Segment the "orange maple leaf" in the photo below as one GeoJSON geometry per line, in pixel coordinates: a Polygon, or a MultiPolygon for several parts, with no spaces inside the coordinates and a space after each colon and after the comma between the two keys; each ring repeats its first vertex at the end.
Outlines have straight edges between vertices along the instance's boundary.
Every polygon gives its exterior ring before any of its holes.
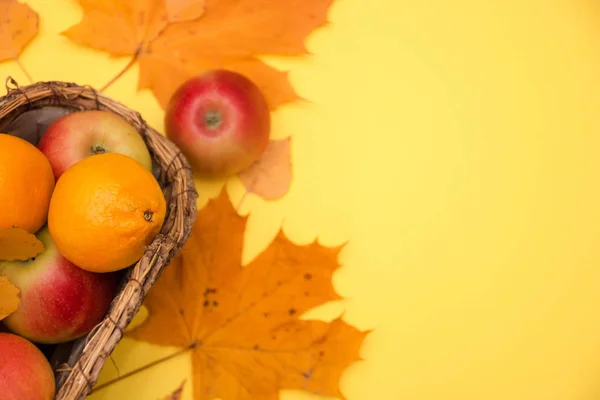
{"type": "Polygon", "coordinates": [[[133,0],[127,3],[121,0],[79,0],[85,13],[82,21],[64,32],[70,39],[78,43],[109,52],[114,55],[130,55],[139,60],[140,70],[139,89],[149,88],[163,107],[167,104],[172,94],[186,79],[210,69],[225,68],[244,74],[254,81],[264,92],[272,109],[298,98],[288,81],[287,74],[271,67],[259,60],[258,55],[301,55],[307,53],[304,43],[305,38],[315,29],[325,24],[331,0],[207,0],[201,10],[189,0],[179,0],[180,4],[165,6],[178,0],[133,0]],[[172,22],[175,15],[180,17],[179,21],[172,22]]]}
{"type": "Polygon", "coordinates": [[[127,334],[136,339],[167,346],[189,347],[192,354],[194,399],[199,400],[221,399],[226,400],[278,400],[280,389],[299,389],[323,395],[343,397],[338,388],[339,378],[348,365],[359,359],[359,350],[366,334],[349,325],[340,318],[329,322],[301,319],[303,313],[328,301],[339,299],[332,285],[332,274],[339,266],[337,259],[340,248],[328,248],[315,243],[304,246],[294,245],[281,232],[266,249],[245,267],[240,264],[246,219],[237,214],[224,192],[198,212],[192,235],[182,251],[166,269],[149,294],[145,303],[150,315],[147,320],[127,334]]]}
{"type": "Polygon", "coordinates": [[[18,56],[32,39],[35,37],[38,31],[38,15],[30,7],[15,0],[1,0],[0,5],[0,61],[9,60],[14,60],[18,62],[18,56]]]}
{"type": "Polygon", "coordinates": [[[20,302],[20,290],[9,281],[7,277],[0,276],[0,321],[17,310],[20,302]]]}
{"type": "Polygon", "coordinates": [[[72,40],[78,43],[101,50],[106,51],[116,56],[129,55],[134,55],[142,50],[165,29],[168,23],[168,13],[166,0],[133,0],[129,1],[117,0],[78,0],[84,12],[82,20],[62,33],[72,40]]]}
{"type": "Polygon", "coordinates": [[[34,235],[21,228],[13,227],[14,228],[0,229],[0,261],[25,261],[35,257],[42,253],[45,249],[43,243],[34,235]]]}
{"type": "Polygon", "coordinates": [[[201,16],[204,12],[204,0],[165,0],[166,4],[168,18],[169,22],[179,22],[189,20],[193,20],[201,16]]]}
{"type": "Polygon", "coordinates": [[[267,147],[259,159],[249,167],[239,174],[240,180],[248,192],[256,194],[267,200],[274,200],[278,199],[287,193],[292,179],[292,166],[290,152],[290,138],[279,140],[274,140],[270,141],[267,147]]]}

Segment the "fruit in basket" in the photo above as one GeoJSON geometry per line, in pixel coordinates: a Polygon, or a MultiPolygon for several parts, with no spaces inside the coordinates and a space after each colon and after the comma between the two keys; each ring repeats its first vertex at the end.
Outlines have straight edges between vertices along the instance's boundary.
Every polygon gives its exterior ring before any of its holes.
{"type": "Polygon", "coordinates": [[[111,272],[129,267],[141,258],[145,249],[161,229],[166,213],[166,202],[160,186],[152,174],[139,162],[128,156],[117,153],[108,153],[86,158],[66,170],[58,181],[50,203],[48,224],[51,235],[58,249],[63,256],[79,267],[94,272],[111,272]]]}
{"type": "Polygon", "coordinates": [[[255,83],[241,74],[221,69],[211,71],[189,79],[181,85],[171,98],[166,108],[165,121],[165,130],[167,137],[179,147],[194,169],[202,175],[213,176],[226,176],[242,171],[258,159],[268,144],[270,132],[270,112],[264,95],[255,83]]]}
{"type": "Polygon", "coordinates": [[[85,334],[101,321],[108,309],[116,291],[117,279],[115,274],[99,274],[83,270],[70,262],[60,254],[53,242],[47,227],[43,227],[36,235],[43,244],[46,250],[34,259],[26,262],[0,262],[0,276],[6,276],[21,292],[21,300],[18,310],[2,320],[9,330],[34,342],[48,344],[60,343],[74,339],[85,334]]]}
{"type": "Polygon", "coordinates": [[[0,133],[0,229],[5,229],[13,227],[18,227],[33,233],[40,229],[46,222],[50,199],[55,185],[55,181],[50,164],[42,152],[33,145],[22,139],[11,135],[0,133]]]}
{"type": "Polygon", "coordinates": [[[5,400],[53,400],[55,393],[55,382],[53,372],[49,362],[37,347],[26,339],[10,333],[0,333],[0,399],[5,400]]]}
{"type": "Polygon", "coordinates": [[[50,161],[56,180],[60,177],[64,171],[77,162],[92,155],[108,153],[118,153],[130,156],[138,161],[148,170],[152,170],[152,160],[147,147],[142,137],[134,127],[117,115],[108,111],[88,110],[69,114],[59,118],[50,125],[40,140],[38,147],[50,161]]]}

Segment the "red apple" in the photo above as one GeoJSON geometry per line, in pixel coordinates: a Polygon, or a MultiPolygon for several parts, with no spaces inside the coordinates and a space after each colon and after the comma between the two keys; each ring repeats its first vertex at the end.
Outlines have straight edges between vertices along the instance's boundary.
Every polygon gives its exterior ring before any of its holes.
{"type": "Polygon", "coordinates": [[[34,344],[19,336],[9,333],[0,333],[0,399],[5,400],[53,400],[55,393],[55,381],[52,369],[48,361],[43,354],[34,344]]]}
{"type": "Polygon", "coordinates": [[[50,125],[41,138],[38,147],[51,162],[56,181],[65,170],[77,162],[89,156],[110,152],[123,154],[135,159],[141,163],[152,172],[152,160],[147,147],[142,137],[136,129],[120,117],[113,113],[104,111],[91,110],[72,113],[59,118],[50,125]]]}
{"type": "Polygon", "coordinates": [[[180,148],[194,169],[202,175],[213,176],[226,176],[242,171],[258,159],[268,144],[270,132],[270,114],[267,102],[259,88],[248,78],[235,72],[224,70],[214,70],[192,78],[182,84],[172,96],[166,109],[165,120],[165,132],[167,137],[180,148]]]}
{"type": "Polygon", "coordinates": [[[21,290],[21,300],[18,310],[2,321],[9,330],[34,342],[44,344],[55,344],[75,339],[89,332],[95,325],[101,321],[107,311],[116,291],[117,277],[111,273],[102,274],[86,271],[71,263],[58,252],[46,225],[36,235],[44,245],[46,250],[36,258],[28,262],[10,261],[0,262],[0,274],[5,276],[21,290]]]}

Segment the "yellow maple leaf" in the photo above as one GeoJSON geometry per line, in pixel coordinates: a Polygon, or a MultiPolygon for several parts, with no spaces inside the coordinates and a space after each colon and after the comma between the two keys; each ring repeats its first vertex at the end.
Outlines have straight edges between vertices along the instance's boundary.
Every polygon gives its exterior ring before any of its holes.
{"type": "Polygon", "coordinates": [[[237,214],[223,191],[219,197],[211,201],[198,214],[191,237],[180,254],[166,269],[149,294],[145,303],[150,315],[146,321],[127,334],[131,337],[160,345],[187,347],[192,350],[193,390],[195,400],[221,399],[226,400],[278,400],[280,389],[299,389],[328,396],[342,396],[338,388],[339,378],[348,365],[359,359],[359,350],[366,334],[338,318],[330,322],[300,319],[303,313],[314,307],[339,298],[331,283],[332,275],[339,265],[337,259],[340,248],[328,248],[315,243],[304,246],[294,245],[281,232],[266,249],[245,267],[240,264],[246,219],[237,214]]]}
{"type": "Polygon", "coordinates": [[[21,228],[13,227],[14,228],[0,229],[0,261],[25,261],[35,257],[42,253],[45,249],[43,243],[34,235],[21,228]]]}
{"type": "Polygon", "coordinates": [[[0,321],[17,310],[20,302],[20,290],[9,281],[7,277],[0,276],[0,321]]]}
{"type": "Polygon", "coordinates": [[[211,0],[195,4],[188,0],[135,0],[126,2],[121,0],[78,0],[84,11],[83,19],[63,33],[76,43],[106,51],[114,55],[130,55],[134,57],[126,69],[137,59],[140,67],[139,89],[149,88],[163,107],[167,104],[172,94],[186,79],[210,69],[224,68],[244,74],[254,81],[264,92],[271,109],[298,98],[288,81],[286,73],[273,68],[262,62],[258,57],[264,55],[301,55],[307,53],[304,43],[305,38],[315,29],[325,24],[332,0],[211,0]]]}

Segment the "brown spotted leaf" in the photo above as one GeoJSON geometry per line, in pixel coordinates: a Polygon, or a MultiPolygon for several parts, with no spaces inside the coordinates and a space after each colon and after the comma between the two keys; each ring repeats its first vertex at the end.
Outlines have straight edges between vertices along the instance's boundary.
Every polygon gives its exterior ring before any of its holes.
{"type": "Polygon", "coordinates": [[[23,229],[14,227],[15,228],[1,229],[0,232],[0,261],[24,261],[33,258],[42,253],[45,249],[43,243],[35,237],[36,236],[23,229]]]}
{"type": "Polygon", "coordinates": [[[225,68],[244,74],[256,83],[265,94],[271,109],[298,98],[288,80],[287,73],[268,66],[258,58],[264,55],[303,55],[308,53],[304,43],[309,34],[326,23],[328,10],[333,0],[207,0],[203,2],[188,0],[78,0],[84,11],[83,19],[64,33],[71,39],[80,44],[109,52],[114,55],[130,55],[138,59],[140,68],[139,89],[149,88],[162,106],[166,106],[172,94],[187,79],[211,69],[225,68]]]}
{"type": "Polygon", "coordinates": [[[279,140],[274,140],[270,142],[266,149],[258,160],[248,168],[240,173],[239,176],[247,191],[258,195],[267,200],[274,200],[279,198],[286,194],[290,186],[292,178],[292,166],[290,154],[290,138],[279,140]]]}
{"type": "Polygon", "coordinates": [[[17,310],[20,302],[20,290],[9,281],[7,277],[0,276],[0,321],[17,310]]]}
{"type": "Polygon", "coordinates": [[[16,59],[26,46],[36,35],[38,31],[38,15],[30,7],[15,0],[0,0],[0,61],[16,59]]]}
{"type": "Polygon", "coordinates": [[[244,268],[241,263],[246,218],[238,215],[224,192],[198,212],[192,235],[181,252],[165,270],[147,297],[145,304],[150,318],[127,334],[131,337],[159,345],[185,347],[192,345],[193,391],[195,400],[277,400],[281,389],[297,389],[328,396],[342,397],[339,388],[339,379],[347,366],[359,359],[359,350],[366,334],[338,318],[330,322],[301,319],[301,315],[312,308],[340,298],[332,286],[332,275],[339,265],[337,260],[340,248],[328,248],[315,243],[302,246],[293,243],[281,232],[268,247],[244,268]]]}

